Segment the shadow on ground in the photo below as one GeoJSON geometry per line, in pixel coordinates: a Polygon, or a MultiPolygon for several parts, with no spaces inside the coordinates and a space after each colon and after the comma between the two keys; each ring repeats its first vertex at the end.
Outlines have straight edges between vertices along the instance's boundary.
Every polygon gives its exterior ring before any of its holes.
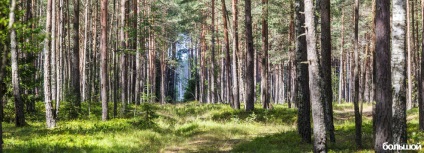
{"type": "Polygon", "coordinates": [[[290,125],[295,123],[297,119],[297,110],[295,109],[283,108],[277,108],[275,109],[270,110],[260,109],[255,109],[255,110],[251,112],[247,112],[243,110],[232,110],[220,112],[216,113],[212,115],[212,119],[216,121],[227,121],[237,119],[246,121],[250,121],[264,123],[284,124],[288,124],[290,125]]]}
{"type": "MultiPolygon", "coordinates": [[[[288,131],[286,132],[278,133],[255,138],[250,141],[242,142],[239,144],[235,145],[231,152],[245,152],[268,153],[278,153],[285,152],[289,153],[298,152],[313,152],[313,145],[311,144],[303,143],[300,138],[296,131],[288,131]]],[[[354,124],[347,124],[336,126],[336,143],[329,143],[328,148],[330,152],[355,152],[357,151],[372,152],[372,128],[371,123],[367,122],[363,124],[363,133],[362,138],[363,144],[362,148],[357,148],[355,142],[355,128],[354,124]]]]}

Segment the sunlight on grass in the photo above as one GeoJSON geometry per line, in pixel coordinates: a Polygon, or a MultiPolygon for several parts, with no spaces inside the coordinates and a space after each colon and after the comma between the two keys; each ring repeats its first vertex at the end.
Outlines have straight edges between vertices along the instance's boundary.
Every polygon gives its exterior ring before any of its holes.
{"type": "MultiPolygon", "coordinates": [[[[12,123],[4,123],[4,152],[215,152],[219,151],[228,152],[312,152],[312,145],[301,142],[296,130],[297,110],[283,105],[276,105],[273,110],[256,109],[252,112],[245,112],[241,110],[235,110],[224,104],[200,104],[195,102],[181,104],[157,106],[158,118],[154,119],[154,125],[146,126],[141,114],[134,117],[129,113],[127,118],[117,118],[104,122],[94,119],[101,113],[93,113],[92,119],[78,120],[60,120],[56,128],[51,130],[45,129],[44,122],[29,122],[28,126],[16,129],[12,123]]],[[[363,139],[364,147],[360,149],[356,148],[354,141],[355,125],[351,110],[353,104],[334,104],[335,114],[336,144],[329,143],[329,152],[372,152],[372,124],[370,116],[365,115],[372,105],[364,105],[363,139]]],[[[409,142],[423,142],[424,136],[423,132],[418,132],[417,109],[412,109],[408,114],[408,126],[409,142]]]]}

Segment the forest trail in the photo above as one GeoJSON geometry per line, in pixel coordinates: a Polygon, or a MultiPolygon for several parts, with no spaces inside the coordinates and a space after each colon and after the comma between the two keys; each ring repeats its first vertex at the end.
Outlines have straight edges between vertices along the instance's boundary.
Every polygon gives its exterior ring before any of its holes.
{"type": "MultiPolygon", "coordinates": [[[[351,107],[347,107],[340,109],[334,109],[334,120],[337,121],[341,121],[350,119],[354,119],[354,111],[353,106],[351,107]]],[[[372,117],[372,105],[370,104],[364,104],[363,107],[362,113],[364,118],[371,119],[372,117]]]]}
{"type": "MultiPolygon", "coordinates": [[[[265,110],[256,105],[254,112],[247,112],[233,109],[229,106],[224,104],[201,104],[194,102],[171,105],[154,105],[158,118],[154,119],[155,126],[145,126],[146,121],[142,117],[130,118],[119,118],[104,122],[97,120],[84,119],[80,120],[63,121],[53,130],[46,130],[44,121],[29,122],[30,126],[15,129],[12,122],[5,122],[4,128],[5,152],[161,152],[165,153],[188,152],[256,152],[260,153],[279,152],[312,152],[314,146],[302,142],[296,129],[297,109],[293,108],[287,108],[287,105],[275,105],[273,110],[265,110]]],[[[335,134],[337,143],[329,145],[329,151],[336,152],[373,152],[372,143],[372,106],[364,103],[363,116],[364,148],[359,150],[354,146],[355,130],[354,117],[348,117],[353,115],[353,103],[333,104],[334,112],[335,134]]],[[[418,113],[417,108],[408,112],[408,118],[412,128],[417,127],[418,113]]],[[[416,142],[421,141],[424,135],[419,132],[410,140],[416,142]]],[[[92,105],[97,112],[101,109],[99,102],[92,105]]],[[[94,113],[92,117],[100,118],[99,113],[94,113]]],[[[14,120],[9,114],[6,121],[14,120]]],[[[38,117],[42,119],[43,115],[39,113],[38,117]]],[[[129,116],[134,115],[130,112],[129,116]]],[[[412,131],[408,133],[413,135],[412,131]]]]}
{"type": "MultiPolygon", "coordinates": [[[[191,152],[231,152],[235,148],[240,148],[240,146],[250,143],[256,139],[259,139],[265,137],[275,137],[275,135],[285,134],[290,133],[296,133],[296,122],[292,125],[277,125],[263,126],[264,130],[258,133],[243,133],[237,137],[216,135],[216,133],[201,133],[188,139],[180,144],[164,148],[161,152],[166,153],[191,152]],[[284,130],[275,130],[275,128],[280,128],[284,130]]],[[[344,122],[348,120],[350,121],[354,120],[354,114],[353,105],[347,105],[349,106],[335,107],[334,110],[334,119],[335,123],[340,123],[344,122]]],[[[363,114],[364,118],[368,119],[372,118],[372,104],[364,104],[363,109],[363,114]]],[[[243,124],[244,123],[238,125],[242,127],[247,124],[243,124]]]]}

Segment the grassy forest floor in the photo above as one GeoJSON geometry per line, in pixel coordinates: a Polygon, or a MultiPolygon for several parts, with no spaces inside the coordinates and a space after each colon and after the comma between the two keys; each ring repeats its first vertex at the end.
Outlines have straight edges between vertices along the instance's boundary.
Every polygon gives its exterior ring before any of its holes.
{"type": "MultiPolygon", "coordinates": [[[[100,103],[92,104],[92,114],[87,119],[75,120],[60,120],[55,129],[49,130],[45,128],[44,118],[41,105],[39,113],[31,116],[27,126],[22,128],[15,128],[13,123],[3,123],[4,148],[4,152],[140,152],[273,152],[312,152],[313,146],[309,144],[302,143],[297,133],[296,128],[297,111],[293,108],[289,109],[286,105],[275,105],[273,110],[257,109],[251,113],[232,109],[226,104],[199,104],[195,102],[181,104],[160,106],[154,105],[145,110],[154,110],[157,116],[151,123],[145,117],[148,113],[142,112],[137,114],[135,118],[129,116],[134,116],[134,108],[127,114],[128,118],[122,119],[112,119],[106,122],[99,121],[100,113],[100,103]]],[[[334,104],[336,136],[336,143],[329,143],[329,152],[372,152],[372,129],[371,116],[372,105],[364,104],[363,127],[363,148],[359,149],[355,147],[355,132],[353,108],[353,104],[334,104]]],[[[414,108],[408,112],[408,143],[419,143],[424,144],[424,133],[418,131],[418,110],[414,108]]]]}

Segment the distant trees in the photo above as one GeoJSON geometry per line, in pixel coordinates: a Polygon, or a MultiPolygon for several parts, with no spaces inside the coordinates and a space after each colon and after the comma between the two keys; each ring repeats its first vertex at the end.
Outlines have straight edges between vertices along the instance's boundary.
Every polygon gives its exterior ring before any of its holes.
{"type": "MultiPolygon", "coordinates": [[[[44,100],[47,128],[55,128],[57,118],[91,116],[92,107],[102,104],[102,120],[109,120],[108,100],[113,101],[113,117],[118,117],[118,108],[122,108],[120,117],[128,116],[130,107],[145,102],[159,102],[163,104],[176,101],[197,100],[202,103],[227,103],[238,110],[245,101],[245,111],[252,111],[256,102],[262,104],[263,109],[271,109],[272,104],[287,103],[288,107],[298,107],[297,129],[303,142],[311,143],[311,116],[314,124],[314,144],[316,153],[326,151],[326,132],[330,141],[335,142],[335,132],[332,107],[335,96],[340,104],[344,101],[354,102],[356,141],[358,148],[362,145],[362,102],[376,101],[374,116],[376,140],[375,151],[381,151],[382,142],[406,143],[406,110],[411,102],[411,108],[418,102],[420,113],[420,129],[424,130],[424,76],[407,71],[424,68],[424,55],[419,58],[418,33],[419,25],[414,25],[414,4],[409,8],[406,1],[393,0],[393,29],[390,29],[390,13],[388,1],[377,0],[375,25],[369,17],[359,21],[359,0],[354,3],[341,2],[334,5],[343,9],[331,9],[330,0],[324,0],[315,6],[312,0],[294,0],[286,4],[281,1],[271,1],[231,0],[232,9],[227,9],[228,0],[201,0],[197,1],[177,0],[167,1],[121,0],[110,2],[106,0],[41,1],[23,1],[22,6],[11,0],[9,6],[9,18],[0,24],[5,33],[0,36],[8,38],[1,41],[2,49],[0,71],[0,97],[5,96],[1,101],[14,101],[16,126],[25,125],[25,113],[31,113],[37,102],[44,100]],[[46,30],[41,34],[16,28],[46,30]],[[418,92],[414,91],[413,84],[418,82],[418,92]],[[244,7],[244,13],[238,13],[238,7],[244,7]],[[16,8],[23,9],[26,13],[18,13],[16,8]],[[183,100],[181,94],[192,95],[183,100]],[[342,11],[352,7],[354,11],[342,11]],[[319,9],[320,20],[315,9],[319,9]],[[28,86],[28,80],[35,82],[28,86]],[[377,35],[371,34],[374,28],[377,35]],[[260,8],[259,13],[253,8],[260,8]],[[113,12],[108,9],[113,6],[113,12]]],[[[369,1],[365,1],[362,6],[368,7],[369,1]]],[[[367,10],[364,15],[372,15],[367,10]]],[[[424,4],[421,8],[424,13],[424,4]]]]}

